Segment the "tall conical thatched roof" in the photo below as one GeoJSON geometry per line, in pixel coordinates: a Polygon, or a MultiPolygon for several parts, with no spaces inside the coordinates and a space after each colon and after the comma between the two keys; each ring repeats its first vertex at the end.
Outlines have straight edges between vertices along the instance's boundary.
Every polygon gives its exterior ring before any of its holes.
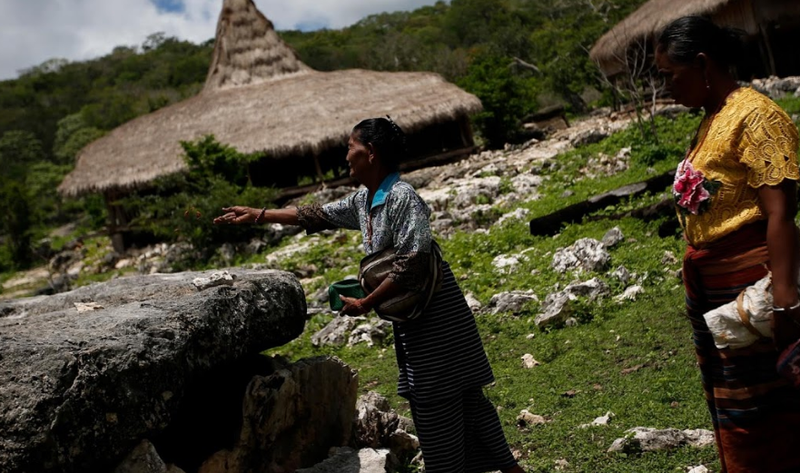
{"type": "Polygon", "coordinates": [[[695,15],[712,15],[733,0],[650,0],[600,38],[590,51],[590,57],[597,63],[604,74],[610,76],[622,72],[627,51],[634,42],[648,38],[652,38],[671,22],[684,16],[695,15]]]}
{"type": "Polygon", "coordinates": [[[480,100],[432,73],[395,73],[354,70],[318,73],[302,63],[292,49],[278,37],[269,21],[256,9],[251,0],[224,0],[213,59],[204,90],[196,96],[126,123],[83,149],[78,155],[76,167],[59,186],[59,192],[72,196],[87,192],[135,188],[156,178],[186,169],[179,141],[195,140],[209,134],[243,152],[265,151],[271,158],[284,158],[294,155],[318,154],[325,150],[345,143],[351,129],[361,119],[389,114],[409,133],[435,123],[451,120],[481,110],[480,100]]]}
{"type": "Polygon", "coordinates": [[[224,88],[261,83],[282,76],[311,72],[310,68],[301,62],[294,50],[284,43],[275,31],[273,25],[255,6],[251,0],[225,0],[218,24],[212,61],[203,91],[210,91],[224,88]]]}

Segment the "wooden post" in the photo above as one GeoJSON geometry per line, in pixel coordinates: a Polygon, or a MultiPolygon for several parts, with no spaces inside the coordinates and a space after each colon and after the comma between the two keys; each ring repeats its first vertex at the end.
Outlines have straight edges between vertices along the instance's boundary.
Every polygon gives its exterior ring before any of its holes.
{"type": "Polygon", "coordinates": [[[121,254],[126,250],[125,240],[123,232],[123,227],[127,224],[124,214],[120,205],[114,203],[119,197],[118,193],[111,191],[104,192],[104,198],[107,210],[108,218],[108,222],[107,226],[109,236],[111,240],[114,251],[121,254]]]}
{"type": "Polygon", "coordinates": [[[323,185],[324,187],[324,177],[319,160],[319,155],[315,153],[313,156],[314,163],[316,172],[319,180],[319,183],[323,185]]]}
{"type": "Polygon", "coordinates": [[[474,146],[474,138],[473,134],[469,120],[467,116],[461,116],[459,120],[459,125],[462,142],[464,148],[466,148],[474,146]]]}
{"type": "Polygon", "coordinates": [[[769,35],[767,29],[768,26],[761,22],[759,22],[759,27],[767,54],[769,71],[767,72],[771,75],[777,76],[777,70],[774,55],[771,44],[769,35]]]}

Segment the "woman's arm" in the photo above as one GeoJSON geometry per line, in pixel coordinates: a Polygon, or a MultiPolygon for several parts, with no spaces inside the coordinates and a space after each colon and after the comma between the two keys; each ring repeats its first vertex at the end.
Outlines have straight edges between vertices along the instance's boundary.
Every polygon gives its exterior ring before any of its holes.
{"type": "Polygon", "coordinates": [[[800,308],[797,287],[798,265],[798,236],[794,218],[797,212],[797,182],[787,179],[775,186],[761,186],[758,191],[762,209],[768,218],[767,237],[767,246],[772,274],[773,306],[788,310],[774,312],[772,321],[775,344],[780,348],[791,342],[795,341],[800,333],[793,320],[800,322],[800,308]]]}
{"type": "Polygon", "coordinates": [[[361,299],[357,299],[344,296],[339,297],[346,305],[339,311],[340,315],[355,316],[364,315],[382,303],[403,292],[404,288],[387,277],[371,294],[361,299]]]}
{"type": "Polygon", "coordinates": [[[219,224],[253,224],[258,217],[258,224],[267,223],[276,223],[288,225],[299,225],[299,221],[296,208],[272,209],[267,210],[261,215],[262,209],[240,206],[231,207],[221,209],[225,214],[215,218],[212,223],[219,224]]]}

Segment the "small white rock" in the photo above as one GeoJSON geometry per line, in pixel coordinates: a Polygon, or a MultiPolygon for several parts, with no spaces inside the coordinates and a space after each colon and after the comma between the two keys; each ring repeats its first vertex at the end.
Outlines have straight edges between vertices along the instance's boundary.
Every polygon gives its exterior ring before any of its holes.
{"type": "Polygon", "coordinates": [[[535,366],[539,366],[541,364],[536,360],[535,360],[531,354],[526,354],[521,357],[521,358],[523,362],[523,366],[527,369],[531,369],[535,367],[535,366]]]}
{"type": "Polygon", "coordinates": [[[200,291],[213,287],[224,285],[233,286],[236,276],[231,274],[227,271],[223,271],[221,272],[215,272],[206,278],[200,277],[193,279],[192,284],[200,291]]]}

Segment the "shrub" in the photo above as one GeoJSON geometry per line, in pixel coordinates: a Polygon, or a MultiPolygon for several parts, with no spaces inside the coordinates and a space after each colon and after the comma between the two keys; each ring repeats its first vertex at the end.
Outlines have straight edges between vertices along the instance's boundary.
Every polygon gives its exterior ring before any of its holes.
{"type": "Polygon", "coordinates": [[[512,59],[483,52],[473,58],[465,77],[459,81],[459,85],[479,98],[483,105],[484,110],[474,116],[474,121],[479,131],[491,147],[501,147],[519,131],[521,119],[536,108],[535,91],[531,82],[515,75],[510,67],[512,59]]]}
{"type": "Polygon", "coordinates": [[[230,241],[243,241],[256,235],[255,227],[248,226],[217,226],[212,223],[213,218],[220,214],[223,207],[238,205],[257,207],[270,206],[269,202],[276,196],[273,188],[255,188],[250,182],[246,165],[261,156],[240,153],[233,148],[217,142],[212,135],[195,142],[182,142],[189,169],[187,173],[167,177],[158,180],[154,190],[136,193],[122,202],[125,207],[136,215],[132,227],[168,241],[184,240],[191,242],[204,257],[208,257],[219,244],[230,241]]]}

